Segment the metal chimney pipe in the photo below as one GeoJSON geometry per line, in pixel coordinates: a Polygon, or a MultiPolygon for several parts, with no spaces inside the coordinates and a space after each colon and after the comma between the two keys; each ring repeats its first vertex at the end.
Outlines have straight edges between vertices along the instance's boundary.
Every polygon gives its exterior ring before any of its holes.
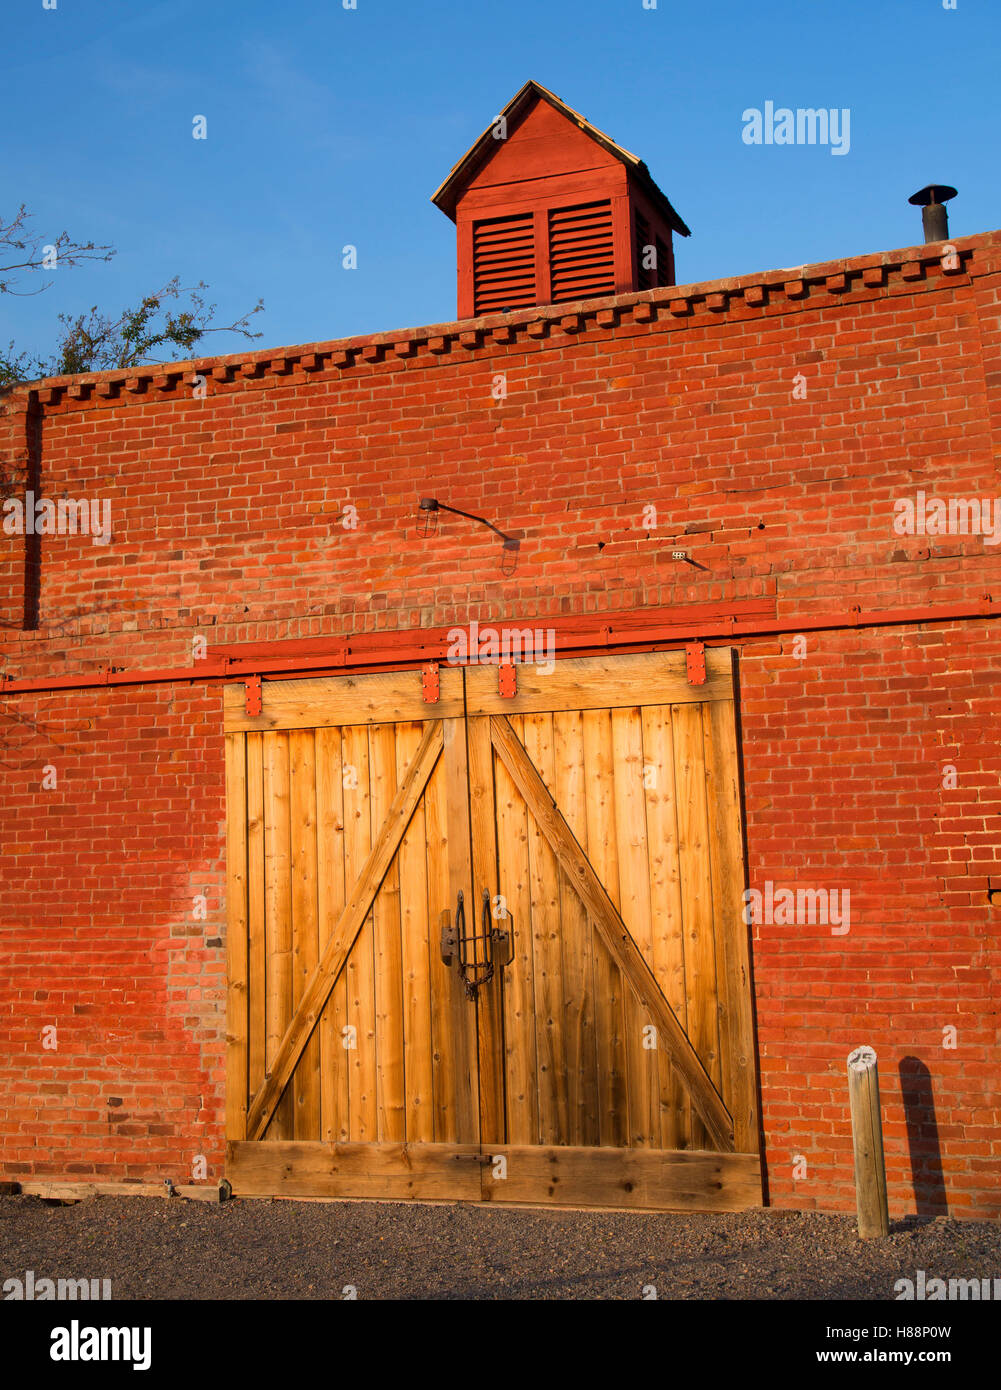
{"type": "Polygon", "coordinates": [[[947,241],[949,237],[948,215],[944,204],[957,195],[957,190],[947,185],[929,185],[908,198],[909,203],[921,207],[924,238],[926,244],[947,241]]]}

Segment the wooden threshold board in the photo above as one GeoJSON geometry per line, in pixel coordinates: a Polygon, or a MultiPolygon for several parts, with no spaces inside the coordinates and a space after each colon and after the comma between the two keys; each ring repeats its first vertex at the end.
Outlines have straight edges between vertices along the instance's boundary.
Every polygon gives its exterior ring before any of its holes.
{"type": "Polygon", "coordinates": [[[235,1197],[304,1197],[333,1199],[462,1201],[495,1205],[694,1212],[744,1211],[762,1206],[760,1157],[756,1154],[616,1148],[496,1146],[484,1153],[477,1146],[235,1141],[227,1145],[227,1173],[235,1197]]]}

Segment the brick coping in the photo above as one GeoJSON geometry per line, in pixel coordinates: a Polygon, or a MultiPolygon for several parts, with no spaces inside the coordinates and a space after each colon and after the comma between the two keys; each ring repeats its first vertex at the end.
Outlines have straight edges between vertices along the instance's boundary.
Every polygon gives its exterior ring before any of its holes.
{"type": "Polygon", "coordinates": [[[173,394],[199,376],[212,381],[212,395],[222,386],[290,377],[301,381],[306,376],[395,360],[404,362],[423,352],[440,358],[527,341],[540,343],[555,334],[565,342],[595,328],[602,331],[659,322],[682,328],[695,319],[722,321],[783,312],[926,288],[997,271],[999,263],[989,254],[981,265],[977,253],[1001,245],[1001,230],[949,241],[740,276],[592,299],[313,343],[214,356],[128,369],[50,378],[18,385],[6,394],[11,403],[57,406],[91,399],[98,405],[124,399],[133,402],[173,394]]]}

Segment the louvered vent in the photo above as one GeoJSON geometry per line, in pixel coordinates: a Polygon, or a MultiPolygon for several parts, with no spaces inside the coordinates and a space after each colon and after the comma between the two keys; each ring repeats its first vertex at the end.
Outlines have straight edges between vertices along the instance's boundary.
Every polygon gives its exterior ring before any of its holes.
{"type": "Polygon", "coordinates": [[[615,291],[612,221],[612,212],[610,200],[550,211],[549,217],[549,241],[552,303],[611,294],[615,291]]]}
{"type": "Polygon", "coordinates": [[[473,247],[475,314],[493,311],[534,305],[537,301],[535,271],[534,221],[532,212],[520,215],[486,220],[473,224],[473,247]]]}
{"type": "Polygon", "coordinates": [[[668,248],[659,236],[652,236],[647,222],[637,210],[635,216],[636,237],[637,277],[638,289],[643,290],[657,288],[668,283],[668,248]],[[655,257],[651,258],[650,247],[654,249],[655,257]],[[656,262],[652,265],[647,264],[652,258],[656,262]]]}

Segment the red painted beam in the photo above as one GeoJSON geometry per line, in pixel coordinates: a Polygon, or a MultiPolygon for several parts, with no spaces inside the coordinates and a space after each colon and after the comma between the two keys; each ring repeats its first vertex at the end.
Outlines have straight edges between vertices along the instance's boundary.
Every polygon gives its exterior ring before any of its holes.
{"type": "MultiPolygon", "coordinates": [[[[572,627],[566,620],[552,619],[496,624],[524,629],[537,626],[554,633],[556,658],[597,654],[613,649],[626,652],[702,641],[714,646],[774,635],[997,618],[1001,613],[1001,603],[987,595],[971,603],[866,611],[859,606],[807,615],[780,617],[735,616],[736,604],[723,616],[699,619],[681,616],[688,610],[667,610],[675,620],[670,623],[643,622],[643,611],[574,618],[572,627]]],[[[323,639],[324,650],[308,657],[301,654],[302,642],[279,642],[254,645],[247,656],[245,648],[225,648],[234,655],[209,657],[193,666],[161,669],[105,670],[68,676],[20,680],[0,679],[0,696],[51,690],[182,682],[234,681],[250,676],[301,676],[347,669],[360,673],[417,666],[432,660],[446,661],[449,643],[446,630],[426,631],[419,641],[410,632],[377,634],[342,640],[323,639]]]]}
{"type": "MultiPolygon", "coordinates": [[[[608,635],[609,639],[625,633],[645,632],[653,629],[684,633],[705,622],[768,620],[776,617],[776,601],[770,598],[677,607],[655,607],[602,614],[596,613],[538,617],[516,622],[510,619],[478,624],[480,632],[499,627],[540,629],[554,632],[558,646],[563,646],[564,639],[577,635],[593,637],[596,632],[608,635]]],[[[308,658],[333,656],[339,661],[348,654],[359,659],[389,650],[395,654],[408,643],[413,651],[437,653],[447,642],[448,633],[460,630],[468,633],[469,625],[455,624],[448,628],[385,631],[358,634],[348,638],[310,638],[235,645],[208,646],[208,658],[226,658],[237,661],[289,656],[308,658]]]]}

